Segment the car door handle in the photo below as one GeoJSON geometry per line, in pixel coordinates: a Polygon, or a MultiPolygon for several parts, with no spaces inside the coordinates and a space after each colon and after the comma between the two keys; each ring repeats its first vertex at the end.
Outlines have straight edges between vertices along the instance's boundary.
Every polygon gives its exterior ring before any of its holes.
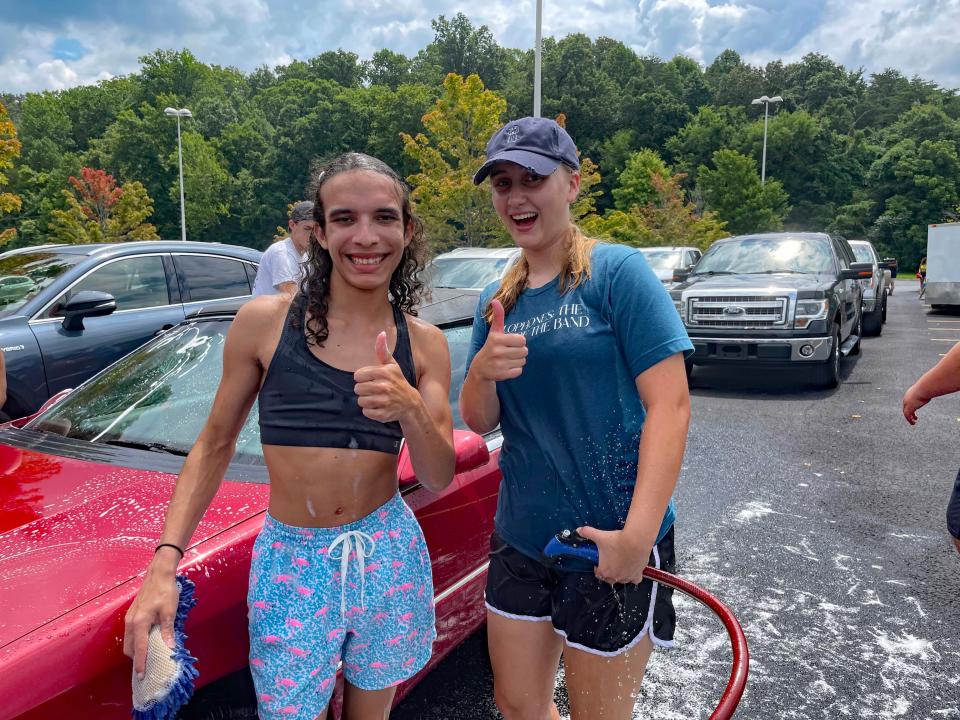
{"type": "Polygon", "coordinates": [[[164,324],[161,328],[154,333],[154,337],[158,336],[165,332],[173,327],[173,325],[168,323],[169,324],[164,324]]]}

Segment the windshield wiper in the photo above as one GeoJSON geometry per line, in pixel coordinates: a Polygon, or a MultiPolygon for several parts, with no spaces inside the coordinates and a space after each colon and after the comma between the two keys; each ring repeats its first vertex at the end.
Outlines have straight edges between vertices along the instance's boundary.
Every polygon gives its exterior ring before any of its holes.
{"type": "Polygon", "coordinates": [[[143,442],[129,441],[117,439],[103,440],[104,444],[116,446],[150,451],[180,456],[185,456],[189,453],[181,449],[171,447],[159,442],[143,442]]]}
{"type": "Polygon", "coordinates": [[[775,269],[776,270],[753,271],[755,272],[745,273],[746,274],[809,274],[809,273],[802,271],[787,269],[775,269]]]}
{"type": "Polygon", "coordinates": [[[712,275],[728,275],[739,274],[733,271],[715,270],[708,270],[706,271],[696,272],[692,272],[691,275],[705,275],[703,276],[712,275]]]}

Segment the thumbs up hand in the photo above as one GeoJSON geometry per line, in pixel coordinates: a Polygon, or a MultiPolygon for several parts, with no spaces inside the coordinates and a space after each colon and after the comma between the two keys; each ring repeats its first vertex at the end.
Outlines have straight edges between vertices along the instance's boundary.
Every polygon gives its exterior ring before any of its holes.
{"type": "Polygon", "coordinates": [[[471,366],[471,371],[476,372],[481,379],[488,381],[502,381],[519,377],[522,373],[528,352],[526,345],[526,339],[522,334],[506,333],[504,327],[504,309],[499,300],[492,300],[491,307],[493,317],[485,344],[477,354],[471,366]]]}
{"type": "Polygon", "coordinates": [[[402,370],[388,349],[386,332],[380,332],[375,343],[375,353],[379,364],[361,367],[354,374],[355,390],[360,408],[366,417],[384,423],[400,421],[420,403],[420,395],[409,383],[403,374],[402,370]]]}
{"type": "Polygon", "coordinates": [[[384,331],[378,334],[375,345],[375,351],[381,365],[397,364],[389,350],[387,342],[386,332],[384,331]]]}

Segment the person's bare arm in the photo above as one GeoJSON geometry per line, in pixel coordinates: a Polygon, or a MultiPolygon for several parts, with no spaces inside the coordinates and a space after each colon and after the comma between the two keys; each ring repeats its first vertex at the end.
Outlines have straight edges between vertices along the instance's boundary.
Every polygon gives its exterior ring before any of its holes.
{"type": "MultiPolygon", "coordinates": [[[[224,348],[223,374],[208,420],[187,457],[176,484],[166,514],[164,529],[157,543],[169,543],[185,549],[202,517],[217,492],[234,451],[237,438],[256,396],[261,376],[261,369],[257,357],[257,345],[270,330],[270,297],[251,301],[240,310],[228,333],[224,348]]],[[[174,548],[164,547],[157,551],[147,569],[143,585],[125,616],[124,653],[133,658],[135,672],[142,675],[145,666],[147,637],[151,627],[157,623],[168,646],[173,647],[173,622],[177,608],[176,569],[181,558],[174,548]]]]}
{"type": "Polygon", "coordinates": [[[418,329],[417,335],[424,360],[417,388],[422,399],[401,422],[412,465],[417,479],[431,490],[440,491],[447,487],[453,479],[455,463],[450,402],[451,365],[447,340],[441,330],[416,320],[412,325],[418,329]]]}
{"type": "Polygon", "coordinates": [[[298,287],[296,281],[280,282],[274,286],[280,293],[291,296],[295,295],[297,291],[298,287]]]}
{"type": "Polygon", "coordinates": [[[579,528],[580,534],[597,543],[601,555],[596,575],[610,582],[640,582],[678,478],[683,458],[690,417],[690,404],[683,355],[679,353],[662,360],[639,375],[635,382],[646,412],[639,448],[637,478],[624,529],[620,531],[604,531],[593,528],[579,528]]]}
{"type": "Polygon", "coordinates": [[[385,332],[378,336],[376,350],[380,365],[360,368],[355,374],[357,400],[365,416],[381,422],[400,422],[417,479],[430,490],[439,491],[447,487],[453,479],[455,460],[452,436],[452,420],[449,404],[449,394],[451,367],[446,339],[440,330],[424,323],[415,324],[411,321],[411,334],[415,333],[423,360],[417,389],[410,385],[388,349],[385,332]]]}
{"type": "Polygon", "coordinates": [[[960,343],[958,343],[932,368],[927,372],[912,386],[905,393],[902,400],[902,410],[907,421],[913,426],[918,420],[917,411],[934,398],[960,391],[960,343]]]}

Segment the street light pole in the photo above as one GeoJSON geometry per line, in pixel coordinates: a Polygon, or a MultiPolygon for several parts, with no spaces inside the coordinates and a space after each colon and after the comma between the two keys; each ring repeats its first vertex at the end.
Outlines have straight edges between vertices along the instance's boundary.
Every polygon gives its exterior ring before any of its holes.
{"type": "Polygon", "coordinates": [[[182,154],[182,147],[180,125],[180,117],[193,117],[191,112],[188,108],[177,109],[169,107],[164,110],[165,115],[169,117],[176,117],[177,129],[178,151],[179,184],[180,196],[181,226],[181,241],[186,241],[184,188],[182,154]]]}
{"type": "Polygon", "coordinates": [[[535,42],[534,92],[533,117],[540,117],[541,113],[541,48],[542,0],[536,0],[536,19],[535,42]]]}
{"type": "Polygon", "coordinates": [[[766,159],[767,137],[769,107],[770,103],[777,103],[782,102],[782,96],[769,97],[764,95],[759,98],[752,100],[751,104],[755,105],[764,104],[764,130],[762,156],[761,173],[761,185],[764,186],[765,182],[765,167],[766,159]]]}

